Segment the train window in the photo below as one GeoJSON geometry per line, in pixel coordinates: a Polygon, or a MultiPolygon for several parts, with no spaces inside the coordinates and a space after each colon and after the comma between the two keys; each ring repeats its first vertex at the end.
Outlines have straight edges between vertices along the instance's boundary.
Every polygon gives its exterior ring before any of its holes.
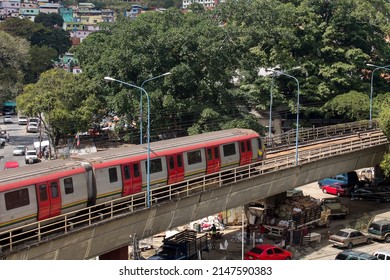
{"type": "Polygon", "coordinates": [[[138,163],[136,164],[134,164],[133,167],[133,173],[134,177],[139,177],[140,173],[139,172],[139,167],[138,163]]]}
{"type": "Polygon", "coordinates": [[[4,194],[6,210],[10,210],[28,205],[30,204],[29,197],[29,193],[27,188],[23,188],[25,189],[22,189],[10,192],[4,194]]]}
{"type": "Polygon", "coordinates": [[[107,171],[109,171],[109,179],[110,183],[113,183],[118,181],[118,177],[117,170],[116,168],[111,168],[107,171]]]}
{"type": "Polygon", "coordinates": [[[219,159],[219,149],[220,148],[216,147],[214,149],[214,154],[216,159],[219,159]]]}
{"type": "Polygon", "coordinates": [[[59,193],[58,192],[58,186],[57,182],[51,182],[50,185],[51,193],[51,197],[54,198],[58,197],[59,193]]]}
{"type": "Polygon", "coordinates": [[[199,163],[201,163],[202,162],[201,151],[199,150],[195,151],[189,152],[187,154],[188,165],[199,163]]]}
{"type": "Polygon", "coordinates": [[[172,169],[170,170],[174,169],[174,157],[173,156],[169,156],[169,169],[172,169]]]}
{"type": "Polygon", "coordinates": [[[247,142],[247,151],[251,151],[251,142],[249,139],[247,142]]]}
{"type": "Polygon", "coordinates": [[[48,198],[47,193],[46,184],[41,184],[39,187],[39,195],[40,201],[46,201],[48,198]]]}
{"type": "Polygon", "coordinates": [[[73,181],[71,177],[69,178],[65,178],[64,180],[64,184],[65,194],[69,194],[74,193],[74,190],[73,181]]]}
{"type": "Polygon", "coordinates": [[[241,143],[241,152],[245,152],[246,150],[245,146],[245,142],[241,142],[240,145],[241,143]]]}
{"type": "Polygon", "coordinates": [[[223,149],[224,157],[231,156],[236,154],[236,151],[235,144],[233,143],[225,145],[224,144],[223,149]]]}
{"type": "MultiPolygon", "coordinates": [[[[157,158],[159,159],[154,159],[150,161],[150,174],[160,172],[162,171],[162,163],[161,158],[157,158]]],[[[145,161],[145,165],[147,169],[147,161],[145,161]]]]}
{"type": "Polygon", "coordinates": [[[177,155],[177,163],[178,167],[182,167],[183,166],[182,157],[181,155],[177,155]]]}
{"type": "Polygon", "coordinates": [[[124,165],[123,169],[124,173],[124,177],[127,181],[128,180],[131,178],[130,171],[130,166],[128,165],[124,165]]]}
{"type": "Polygon", "coordinates": [[[212,154],[212,150],[213,149],[209,148],[207,150],[207,156],[208,160],[212,160],[213,159],[212,154]]]}

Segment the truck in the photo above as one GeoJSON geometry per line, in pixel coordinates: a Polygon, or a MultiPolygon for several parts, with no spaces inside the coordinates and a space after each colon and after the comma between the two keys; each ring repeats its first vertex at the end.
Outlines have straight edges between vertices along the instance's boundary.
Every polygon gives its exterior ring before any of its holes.
{"type": "Polygon", "coordinates": [[[322,211],[326,211],[328,209],[330,210],[328,216],[331,219],[337,217],[345,218],[349,211],[347,206],[344,205],[339,197],[331,197],[329,198],[323,198],[321,201],[322,211]]]}
{"type": "Polygon", "coordinates": [[[265,207],[262,217],[262,222],[269,235],[282,236],[286,231],[290,231],[294,229],[300,229],[313,226],[325,224],[325,222],[322,222],[323,216],[322,218],[321,202],[318,200],[306,195],[294,197],[288,198],[282,203],[274,207],[265,207]]]}
{"type": "Polygon", "coordinates": [[[158,249],[156,254],[148,258],[148,260],[180,260],[201,259],[202,251],[208,251],[209,248],[207,234],[202,235],[198,236],[197,232],[193,230],[184,230],[163,240],[163,245],[158,249]]]}
{"type": "Polygon", "coordinates": [[[320,188],[325,185],[330,185],[334,183],[339,183],[348,185],[349,187],[353,187],[357,184],[359,183],[359,178],[355,170],[350,172],[338,174],[334,176],[322,179],[318,181],[318,184],[320,188]]]}

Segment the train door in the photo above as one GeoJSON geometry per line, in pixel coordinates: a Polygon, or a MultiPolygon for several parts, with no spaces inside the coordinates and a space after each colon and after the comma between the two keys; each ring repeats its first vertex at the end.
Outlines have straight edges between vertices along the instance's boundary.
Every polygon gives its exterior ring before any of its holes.
{"type": "Polygon", "coordinates": [[[123,185],[122,196],[125,196],[133,194],[141,191],[142,187],[142,178],[140,170],[140,165],[139,161],[134,163],[124,164],[122,166],[122,179],[123,185]]]}
{"type": "Polygon", "coordinates": [[[221,162],[219,150],[219,146],[214,146],[212,147],[208,147],[206,150],[207,156],[207,167],[206,174],[209,174],[214,173],[220,171],[221,162]]]}
{"type": "Polygon", "coordinates": [[[180,154],[176,154],[168,156],[167,155],[168,167],[168,184],[171,184],[185,180],[184,179],[184,173],[183,156],[181,152],[180,154]]]}
{"type": "Polygon", "coordinates": [[[245,141],[240,141],[240,165],[243,165],[250,164],[252,159],[252,155],[251,140],[243,140],[245,141]]]}
{"type": "Polygon", "coordinates": [[[38,201],[38,220],[42,220],[59,215],[61,212],[61,199],[58,180],[50,180],[52,181],[42,182],[36,185],[36,189],[38,201]]]}

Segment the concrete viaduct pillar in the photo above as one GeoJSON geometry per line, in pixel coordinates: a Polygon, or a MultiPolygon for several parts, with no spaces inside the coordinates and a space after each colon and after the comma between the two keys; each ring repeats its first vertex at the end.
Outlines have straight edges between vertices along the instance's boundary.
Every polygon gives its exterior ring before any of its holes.
{"type": "Polygon", "coordinates": [[[128,260],[128,246],[124,246],[124,247],[119,248],[101,255],[99,256],[99,260],[128,260]]]}

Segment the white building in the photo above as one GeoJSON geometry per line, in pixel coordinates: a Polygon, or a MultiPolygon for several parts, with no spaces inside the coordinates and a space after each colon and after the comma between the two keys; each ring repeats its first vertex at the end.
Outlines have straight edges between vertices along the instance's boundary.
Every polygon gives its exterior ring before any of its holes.
{"type": "Polygon", "coordinates": [[[202,5],[206,8],[214,8],[218,3],[223,2],[225,1],[223,0],[183,0],[182,3],[182,7],[183,9],[187,9],[189,5],[191,5],[193,3],[198,3],[202,5]]]}

